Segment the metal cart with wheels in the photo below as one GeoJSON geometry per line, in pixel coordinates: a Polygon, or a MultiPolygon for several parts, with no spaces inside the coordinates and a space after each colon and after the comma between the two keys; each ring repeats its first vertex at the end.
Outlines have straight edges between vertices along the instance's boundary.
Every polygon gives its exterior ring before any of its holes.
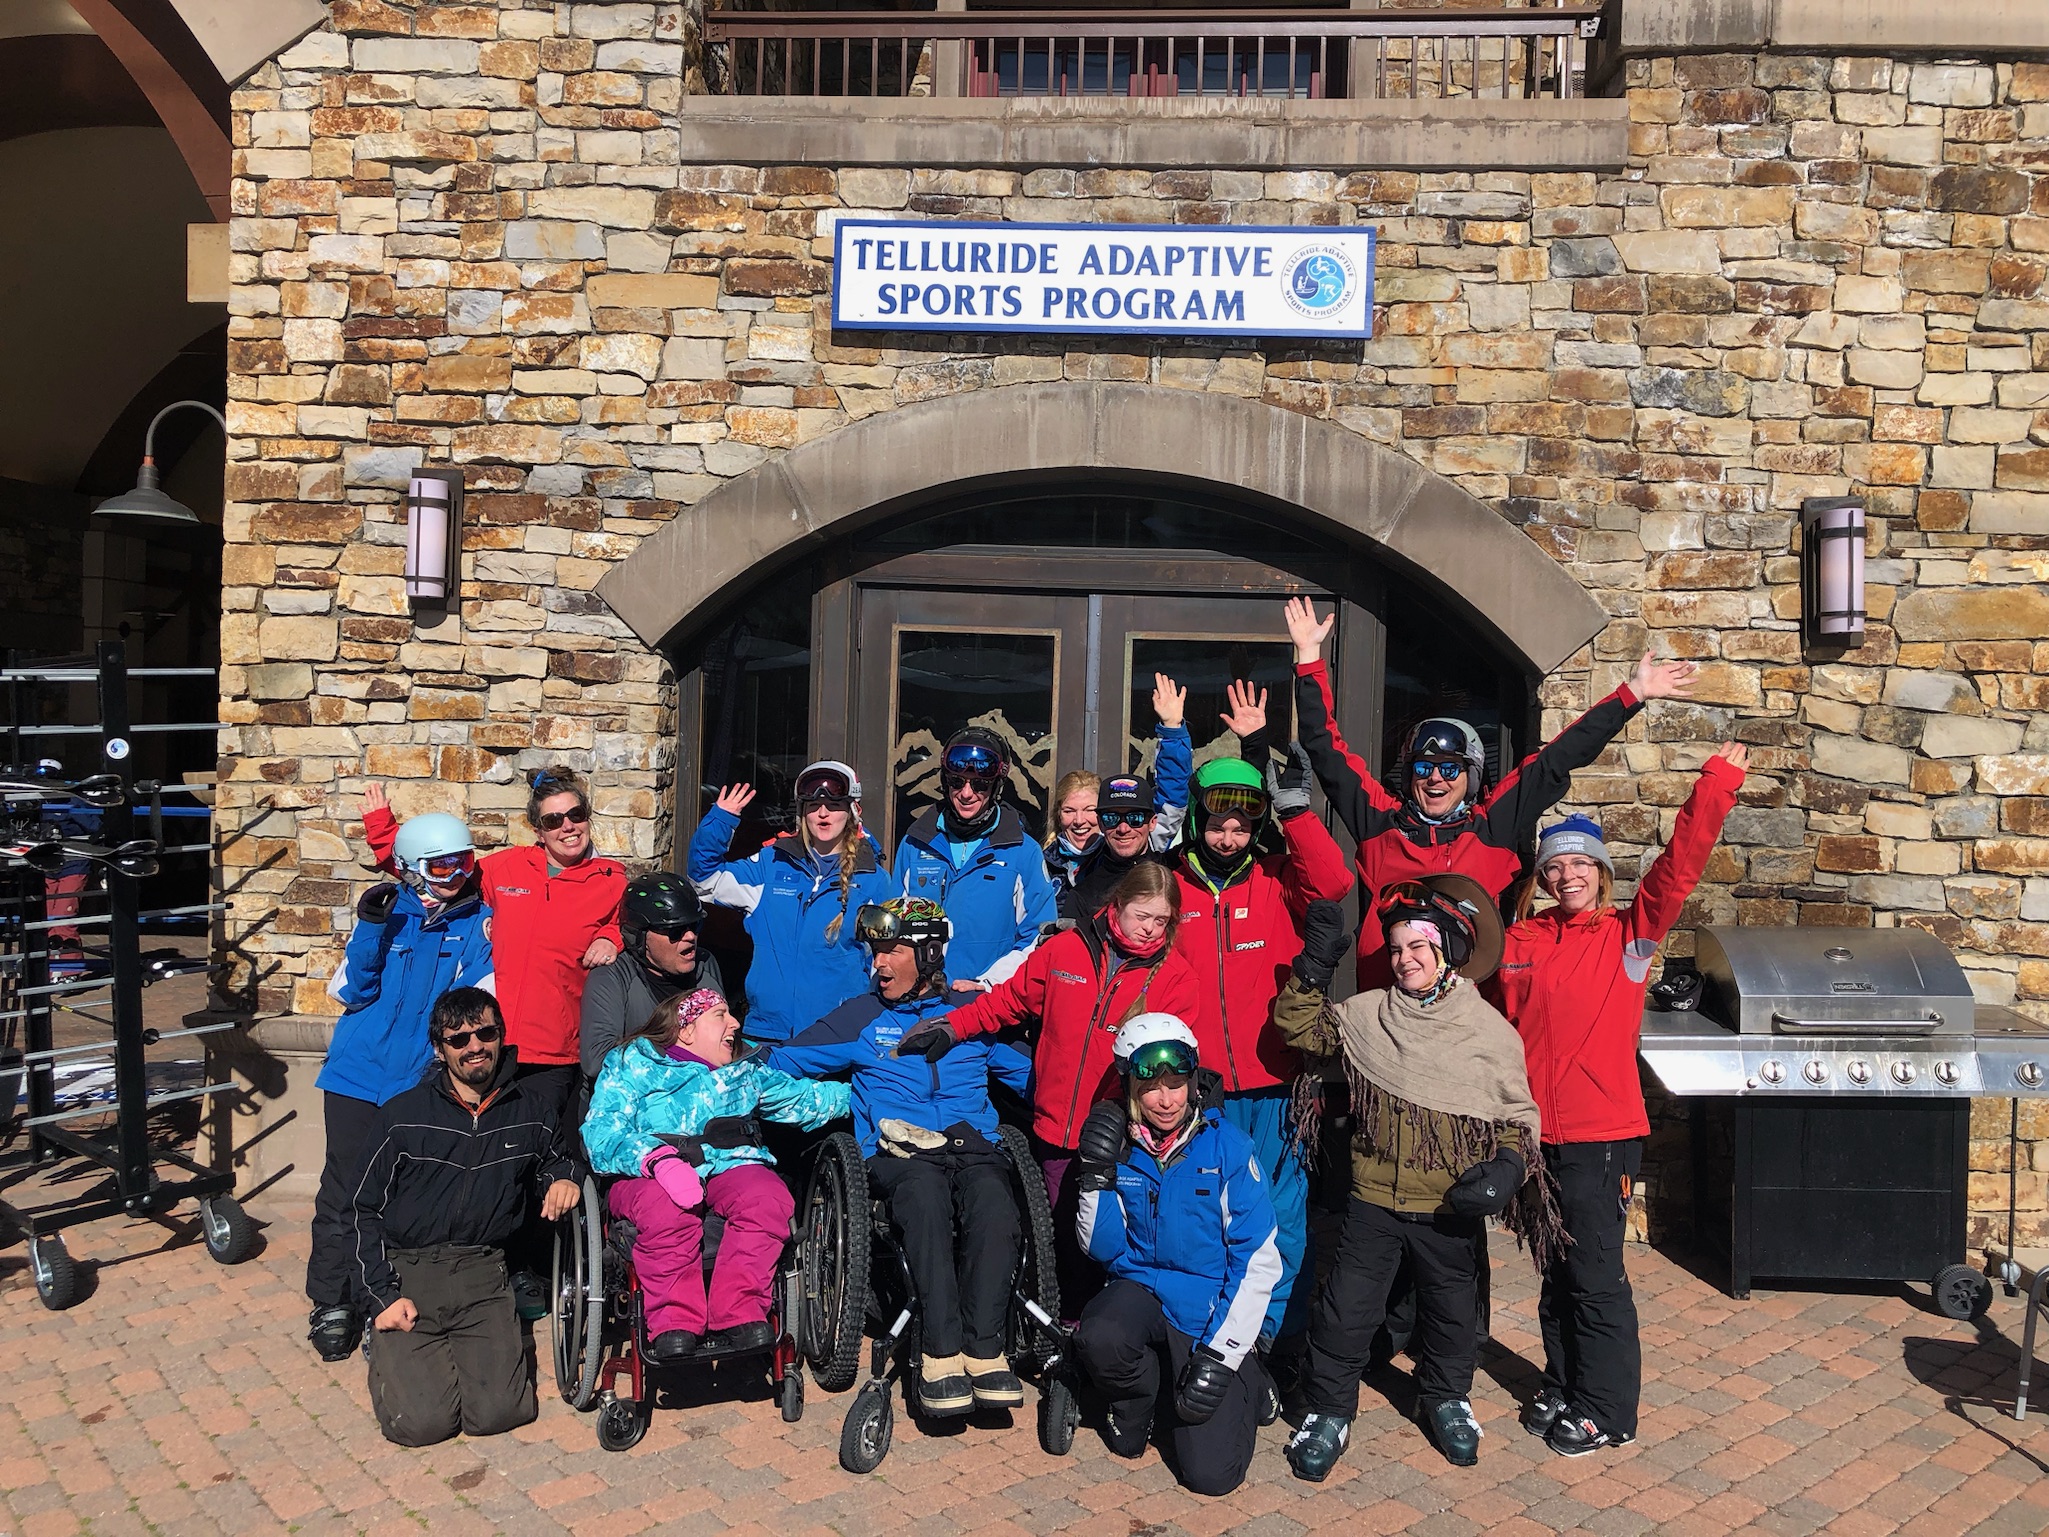
{"type": "MultiPolygon", "coordinates": [[[[161,838],[134,838],[130,806],[139,791],[129,772],[135,731],[216,729],[211,725],[133,726],[129,716],[129,674],[120,642],[103,642],[92,665],[6,668],[11,770],[0,784],[8,840],[0,859],[0,1082],[10,1138],[26,1138],[0,1161],[0,1218],[25,1237],[38,1298],[51,1310],[71,1307],[80,1297],[80,1276],[61,1234],[69,1227],[111,1216],[163,1216],[184,1200],[196,1200],[205,1250],[220,1264],[239,1264],[255,1251],[256,1229],[233,1195],[233,1173],[206,1168],[182,1150],[152,1145],[149,1118],[169,1105],[230,1089],[227,1081],[150,1092],[146,1052],[158,1042],[230,1028],[226,1023],[159,1033],[144,1025],[141,994],[148,982],[206,965],[159,961],[146,969],[140,951],[141,924],[149,918],[214,910],[215,903],[145,913],[140,889],[167,853],[210,852],[209,843],[166,849],[161,838]],[[80,781],[34,774],[26,767],[35,737],[96,736],[100,771],[80,781]],[[46,685],[90,685],[97,702],[98,722],[89,726],[45,723],[27,701],[32,689],[46,685]],[[104,912],[51,915],[46,877],[64,866],[83,864],[103,875],[103,891],[77,895],[103,899],[104,912]],[[60,1106],[58,1070],[83,1065],[111,1067],[112,1105],[60,1106]],[[100,811],[104,828],[96,838],[49,837],[39,824],[40,807],[55,801],[84,802],[100,811]],[[52,975],[53,930],[92,933],[76,976],[52,975]],[[69,1161],[106,1171],[82,1193],[52,1193],[53,1176],[69,1161]],[[103,1039],[58,1045],[55,1026],[59,1015],[108,1027],[103,1039]]],[[[203,669],[148,669],[139,676],[199,674],[203,669]]]]}

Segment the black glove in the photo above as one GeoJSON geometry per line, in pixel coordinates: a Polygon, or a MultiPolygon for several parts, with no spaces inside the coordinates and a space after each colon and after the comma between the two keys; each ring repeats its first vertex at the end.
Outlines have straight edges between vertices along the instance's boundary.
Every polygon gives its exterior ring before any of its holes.
{"type": "Polygon", "coordinates": [[[1295,974],[1303,987],[1316,992],[1326,992],[1330,986],[1337,964],[1352,947],[1353,937],[1339,902],[1318,898],[1308,904],[1302,921],[1303,947],[1293,963],[1295,974]]]}
{"type": "Polygon", "coordinates": [[[370,923],[382,924],[389,920],[401,887],[395,882],[384,882],[372,887],[359,899],[356,911],[359,920],[370,923]]]}
{"type": "Polygon", "coordinates": [[[923,1021],[906,1032],[891,1055],[896,1058],[923,1054],[930,1063],[937,1063],[959,1042],[945,1017],[923,1021]]]}
{"type": "Polygon", "coordinates": [[[1284,822],[1310,810],[1311,765],[1306,749],[1298,742],[1291,742],[1287,744],[1285,766],[1277,768],[1270,762],[1264,765],[1269,789],[1270,803],[1276,817],[1284,822]]]}
{"type": "Polygon", "coordinates": [[[1460,1175],[1446,1195],[1446,1204],[1453,1213],[1465,1216],[1498,1216],[1507,1210],[1527,1176],[1527,1167],[1521,1155],[1514,1148],[1503,1147],[1493,1158],[1473,1166],[1460,1175]]]}
{"type": "Polygon", "coordinates": [[[1113,1101],[1103,1101],[1092,1108],[1080,1132],[1078,1152],[1080,1187],[1084,1192],[1106,1190],[1114,1185],[1116,1168],[1129,1151],[1129,1132],[1124,1107],[1113,1101]]]}
{"type": "Polygon", "coordinates": [[[1234,1371],[1216,1351],[1205,1343],[1193,1348],[1177,1382],[1174,1401],[1177,1414],[1184,1424],[1197,1425],[1207,1422],[1222,1404],[1234,1371]]]}

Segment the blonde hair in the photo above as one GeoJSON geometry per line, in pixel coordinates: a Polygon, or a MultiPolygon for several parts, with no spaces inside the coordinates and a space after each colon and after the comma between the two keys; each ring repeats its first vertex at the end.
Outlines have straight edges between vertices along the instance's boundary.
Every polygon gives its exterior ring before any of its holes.
{"type": "Polygon", "coordinates": [[[828,853],[837,859],[838,867],[836,882],[841,905],[840,911],[827,925],[824,935],[827,944],[836,943],[841,932],[849,903],[861,843],[864,833],[858,802],[850,806],[846,825],[832,848],[820,850],[815,843],[805,818],[800,810],[797,820],[797,833],[808,853],[828,853]]]}
{"type": "MultiPolygon", "coordinates": [[[[1540,871],[1534,871],[1522,883],[1515,903],[1513,921],[1519,922],[1531,916],[1537,898],[1541,891],[1540,871]]],[[[1604,909],[1612,905],[1614,879],[1611,871],[1603,864],[1599,869],[1596,900],[1594,910],[1604,909]]]]}
{"type": "Polygon", "coordinates": [[[1059,809],[1075,792],[1086,790],[1092,795],[1100,795],[1101,778],[1090,771],[1078,769],[1065,773],[1057,782],[1051,802],[1051,815],[1043,846],[1049,851],[1055,848],[1060,836],[1059,809]]]}

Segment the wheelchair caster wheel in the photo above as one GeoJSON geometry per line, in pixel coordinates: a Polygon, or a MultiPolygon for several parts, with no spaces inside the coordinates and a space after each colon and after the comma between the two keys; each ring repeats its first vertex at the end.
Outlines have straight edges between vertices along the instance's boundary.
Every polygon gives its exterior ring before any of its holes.
{"type": "Polygon", "coordinates": [[[1989,1278],[1968,1265],[1957,1264],[1945,1267],[1934,1276],[1931,1286],[1934,1302],[1940,1314],[1953,1320],[1966,1321],[1981,1317],[1988,1310],[1994,1294],[1993,1284],[1989,1278]]]}
{"type": "Polygon", "coordinates": [[[857,1474],[866,1474],[875,1470],[888,1454],[893,1432],[893,1411],[887,1385],[866,1387],[857,1395],[844,1423],[840,1441],[840,1463],[845,1470],[857,1474]]]}
{"type": "Polygon", "coordinates": [[[804,1408],[804,1385],[801,1365],[793,1363],[781,1380],[778,1393],[779,1408],[784,1422],[792,1424],[801,1420],[804,1408]]]}
{"type": "Polygon", "coordinates": [[[600,1409],[597,1424],[597,1438],[601,1449],[613,1452],[625,1452],[637,1444],[648,1430],[649,1418],[637,1402],[614,1397],[607,1400],[600,1409]]]}
{"type": "Polygon", "coordinates": [[[1039,1414],[1039,1437],[1042,1450],[1049,1455],[1060,1457],[1069,1455],[1080,1419],[1080,1409],[1073,1387],[1063,1376],[1056,1374],[1046,1380],[1042,1392],[1039,1414]]]}

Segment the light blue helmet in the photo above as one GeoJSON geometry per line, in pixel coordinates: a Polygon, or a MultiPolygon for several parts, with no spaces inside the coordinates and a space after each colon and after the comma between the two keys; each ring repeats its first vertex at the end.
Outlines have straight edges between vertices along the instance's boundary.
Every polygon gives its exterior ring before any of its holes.
{"type": "Polygon", "coordinates": [[[424,860],[473,850],[474,846],[469,830],[459,818],[447,813],[433,812],[407,819],[399,829],[393,851],[394,862],[407,874],[417,873],[424,860]]]}

